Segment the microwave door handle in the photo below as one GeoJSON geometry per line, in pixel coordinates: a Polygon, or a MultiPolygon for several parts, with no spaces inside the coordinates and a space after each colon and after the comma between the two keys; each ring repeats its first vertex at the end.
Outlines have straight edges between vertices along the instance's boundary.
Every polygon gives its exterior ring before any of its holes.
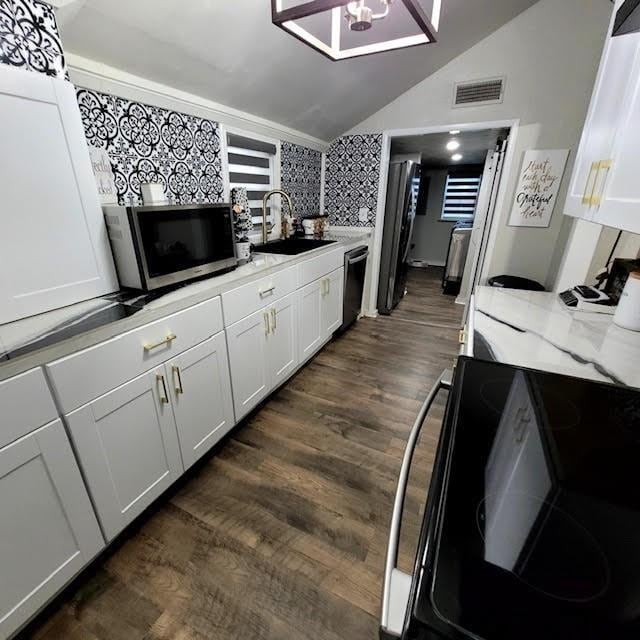
{"type": "Polygon", "coordinates": [[[422,426],[440,390],[449,390],[451,386],[452,374],[451,370],[445,370],[441,375],[423,402],[409,435],[402,462],[395,496],[390,529],[390,536],[386,556],[380,627],[383,638],[401,638],[411,585],[411,577],[398,570],[397,565],[402,516],[411,464],[422,426]]]}

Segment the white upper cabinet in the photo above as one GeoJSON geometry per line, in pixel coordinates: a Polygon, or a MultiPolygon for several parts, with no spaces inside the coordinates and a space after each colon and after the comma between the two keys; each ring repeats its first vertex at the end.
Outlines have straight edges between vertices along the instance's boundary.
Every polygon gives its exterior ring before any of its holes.
{"type": "MultiPolygon", "coordinates": [[[[640,184],[637,178],[637,147],[640,137],[640,33],[609,37],[606,43],[588,114],[576,158],[564,211],[568,215],[640,234],[640,184]]],[[[618,0],[615,11],[621,5],[618,0]]]]}
{"type": "Polygon", "coordinates": [[[189,350],[167,363],[165,368],[171,391],[172,401],[184,467],[188,468],[194,463],[222,438],[234,425],[234,418],[225,334],[222,332],[205,342],[189,350]]]}
{"type": "Polygon", "coordinates": [[[611,158],[615,134],[621,118],[629,82],[629,74],[638,51],[638,39],[633,36],[620,36],[609,40],[605,48],[591,104],[586,121],[575,163],[565,210],[567,214],[588,219],[593,217],[595,209],[591,204],[591,198],[596,195],[596,179],[600,161],[611,158]]]}
{"type": "Polygon", "coordinates": [[[115,291],[118,286],[73,84],[68,82],[2,65],[0,72],[0,146],[4,160],[0,178],[0,188],[3,226],[0,241],[3,268],[0,274],[0,324],[115,291]]]}

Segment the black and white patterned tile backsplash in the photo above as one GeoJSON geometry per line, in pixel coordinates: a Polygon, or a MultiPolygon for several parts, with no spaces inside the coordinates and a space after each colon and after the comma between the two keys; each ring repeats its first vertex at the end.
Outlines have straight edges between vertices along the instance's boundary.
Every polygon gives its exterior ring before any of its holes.
{"type": "Polygon", "coordinates": [[[66,65],[54,11],[49,5],[39,0],[0,0],[0,63],[61,78],[67,78],[66,65]]]}
{"type": "Polygon", "coordinates": [[[375,226],[381,158],[382,138],[380,134],[357,135],[344,136],[333,142],[327,153],[325,175],[325,210],[332,225],[368,227],[375,226]],[[360,219],[360,210],[366,215],[366,222],[360,219]]]}
{"type": "Polygon", "coordinates": [[[162,184],[169,199],[176,202],[221,202],[223,198],[223,180],[219,128],[218,123],[198,117],[164,109],[85,89],[78,89],[77,96],[88,145],[106,148],[112,163],[120,204],[141,203],[141,183],[158,182],[162,184]]]}
{"type": "Polygon", "coordinates": [[[304,218],[314,217],[320,214],[321,176],[321,153],[303,146],[283,141],[281,145],[281,187],[291,196],[296,216],[300,215],[304,218]]]}

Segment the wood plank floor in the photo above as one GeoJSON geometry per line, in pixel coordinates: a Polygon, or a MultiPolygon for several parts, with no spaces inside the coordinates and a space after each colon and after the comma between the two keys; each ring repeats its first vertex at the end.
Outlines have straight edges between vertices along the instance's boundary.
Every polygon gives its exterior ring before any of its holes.
{"type": "MultiPolygon", "coordinates": [[[[23,635],[41,640],[199,640],[252,639],[374,640],[377,636],[380,595],[391,508],[406,437],[424,396],[444,368],[451,366],[458,348],[459,309],[437,290],[437,274],[412,269],[406,297],[392,316],[362,320],[343,336],[337,338],[247,420],[190,477],[138,520],[130,531],[23,635]]],[[[411,569],[444,406],[442,397],[425,425],[412,470],[404,520],[400,562],[405,571],[411,569]]]]}

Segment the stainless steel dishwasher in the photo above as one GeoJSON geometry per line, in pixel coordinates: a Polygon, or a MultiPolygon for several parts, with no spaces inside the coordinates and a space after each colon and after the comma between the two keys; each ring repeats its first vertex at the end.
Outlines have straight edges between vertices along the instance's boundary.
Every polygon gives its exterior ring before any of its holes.
{"type": "Polygon", "coordinates": [[[361,310],[366,270],[367,260],[369,253],[367,246],[363,245],[345,253],[344,262],[344,274],[345,272],[344,287],[343,323],[339,331],[343,331],[356,321],[361,310]]]}

